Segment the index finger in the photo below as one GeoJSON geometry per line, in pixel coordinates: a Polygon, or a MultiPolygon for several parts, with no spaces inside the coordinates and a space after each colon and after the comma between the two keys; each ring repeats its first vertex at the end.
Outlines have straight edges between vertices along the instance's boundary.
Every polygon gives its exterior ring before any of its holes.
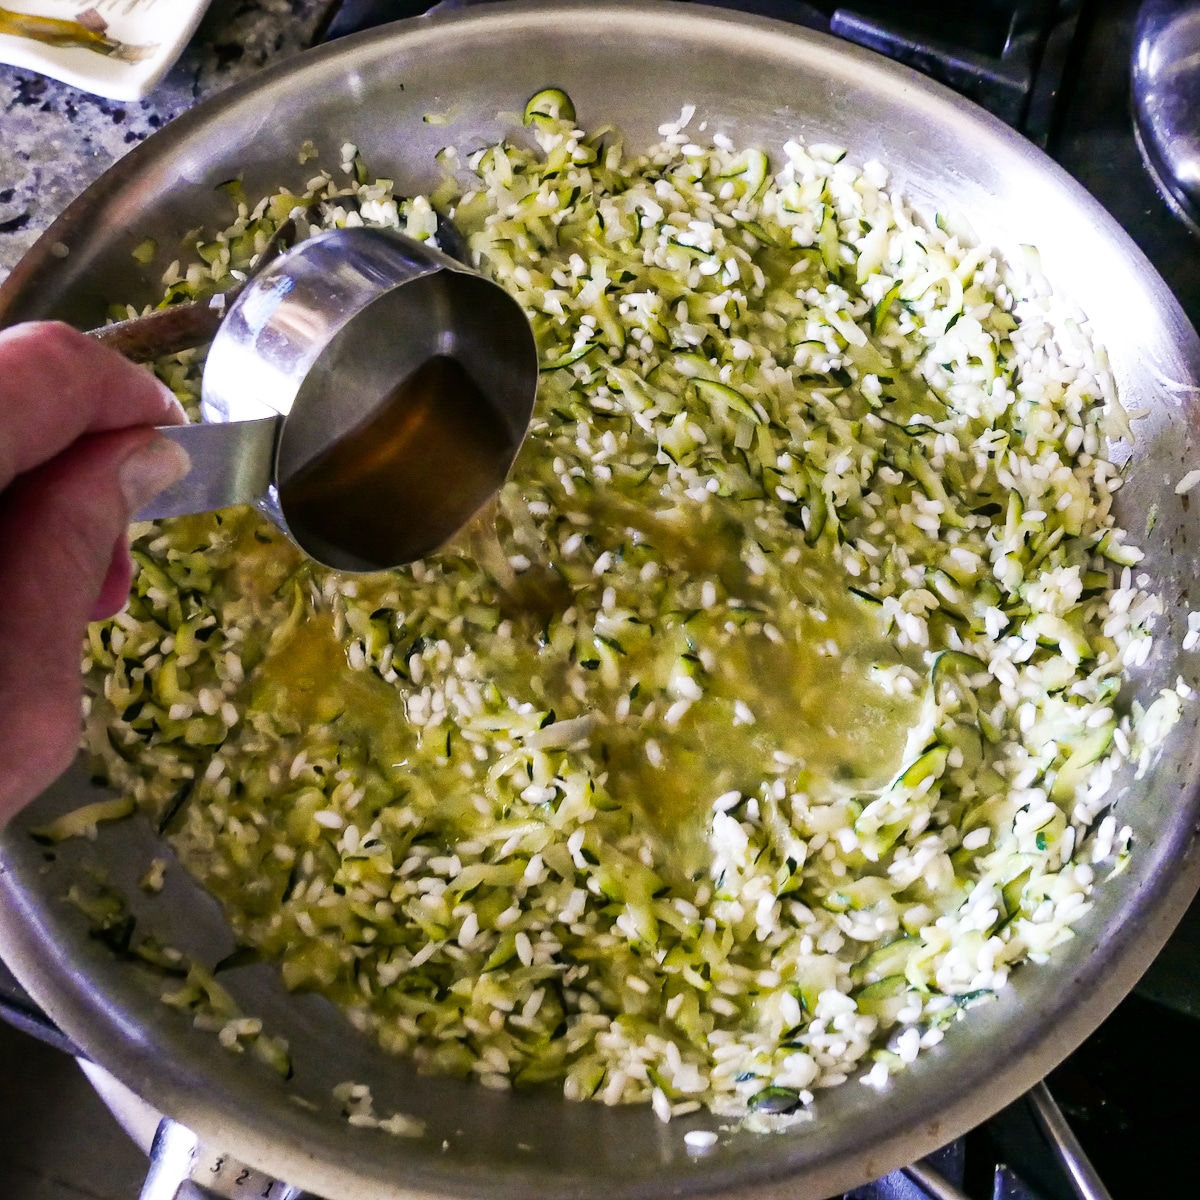
{"type": "Polygon", "coordinates": [[[109,431],[133,426],[177,424],[187,420],[170,390],[149,372],[66,325],[56,322],[33,322],[0,330],[0,489],[4,488],[18,475],[57,455],[84,433],[109,431]]]}

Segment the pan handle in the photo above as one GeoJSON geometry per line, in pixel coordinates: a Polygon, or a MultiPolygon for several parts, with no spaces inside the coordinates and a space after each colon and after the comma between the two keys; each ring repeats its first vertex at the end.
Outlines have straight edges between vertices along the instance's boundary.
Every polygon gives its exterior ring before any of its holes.
{"type": "MultiPolygon", "coordinates": [[[[189,1178],[199,1150],[199,1140],[193,1132],[165,1117],[159,1124],[152,1143],[148,1173],[140,1194],[140,1200],[181,1200],[180,1191],[189,1178]]],[[[200,1190],[199,1195],[207,1200],[212,1194],[200,1190]]]]}
{"type": "Polygon", "coordinates": [[[0,960],[0,1018],[24,1032],[76,1058],[81,1057],[81,1053],[68,1038],[37,1005],[0,960]]]}
{"type": "Polygon", "coordinates": [[[317,1200],[300,1189],[272,1178],[225,1155],[213,1154],[191,1130],[169,1118],[163,1118],[159,1123],[151,1146],[149,1170],[139,1200],[317,1200]]]}

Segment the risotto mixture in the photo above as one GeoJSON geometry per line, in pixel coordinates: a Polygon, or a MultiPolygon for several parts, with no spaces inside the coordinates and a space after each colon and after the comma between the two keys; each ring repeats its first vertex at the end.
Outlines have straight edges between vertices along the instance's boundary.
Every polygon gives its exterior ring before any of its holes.
{"type": "MultiPolygon", "coordinates": [[[[355,578],[315,566],[250,509],[135,527],[136,579],[127,611],[91,629],[86,655],[88,743],[112,783],[167,830],[182,863],[222,901],[242,945],[280,965],[287,987],[325,993],[385,1048],[497,1090],[551,1082],[572,1099],[652,1103],[662,1119],[706,1105],[721,1114],[800,1119],[817,1090],[858,1075],[875,1087],[939,1041],[951,1020],[1070,936],[1099,877],[1121,867],[1130,835],[1107,810],[1115,766],[1144,756],[1180,711],[1174,691],[1130,717],[1114,706],[1126,671],[1145,661],[1159,604],[1110,508],[1121,478],[1104,447],[1128,432],[1103,352],[1091,344],[1082,315],[1051,294],[1032,247],[1006,262],[953,215],[922,221],[893,192],[880,162],[852,165],[834,145],[786,143],[776,161],[695,128],[688,109],[647,155],[627,154],[615,130],[580,131],[568,97],[551,89],[534,97],[513,140],[471,153],[442,152],[447,181],[431,198],[401,199],[345,145],[342,168],[255,204],[234,192],[237,220],[166,275],[167,301],[221,291],[251,268],[276,225],[291,217],[301,231],[375,223],[434,238],[439,208],[456,222],[477,265],[516,295],[533,323],[544,362],[530,436],[496,505],[451,547],[408,570],[355,578]]],[[[158,369],[194,411],[201,357],[185,353],[158,369]]],[[[195,979],[168,998],[199,1011],[209,993],[195,979]]],[[[222,1037],[234,1047],[258,1031],[231,1019],[222,1037]]]]}

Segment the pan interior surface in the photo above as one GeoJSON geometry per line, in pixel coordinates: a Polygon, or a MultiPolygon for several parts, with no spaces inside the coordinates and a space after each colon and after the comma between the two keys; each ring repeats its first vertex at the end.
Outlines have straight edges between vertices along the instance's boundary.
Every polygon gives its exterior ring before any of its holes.
{"type": "MultiPolygon", "coordinates": [[[[965,213],[982,238],[1011,253],[1024,243],[1039,246],[1047,279],[1082,307],[1109,357],[1126,409],[1142,413],[1119,514],[1141,544],[1167,611],[1156,630],[1157,652],[1133,681],[1143,704],[1187,671],[1177,652],[1200,563],[1200,529],[1173,485],[1198,460],[1200,345],[1166,286],[1106,213],[1048,159],[998,122],[928,81],[861,50],[791,27],[673,4],[504,4],[353,37],[278,68],[190,112],[123,160],[68,210],[0,291],[0,324],[48,316],[95,325],[113,296],[152,297],[129,252],[146,235],[169,247],[195,226],[222,227],[228,201],[215,185],[241,175],[248,196],[302,183],[314,170],[297,164],[297,149],[310,138],[334,170],[343,141],[355,142],[371,169],[410,193],[437,185],[436,152],[449,143],[468,151],[518,131],[526,98],[550,84],[568,91],[584,125],[615,124],[635,149],[657,141],[658,127],[692,104],[697,141],[718,134],[776,155],[790,137],[844,144],[855,162],[880,159],[911,204],[931,221],[938,210],[965,213]],[[1154,539],[1140,536],[1155,505],[1154,539]]],[[[24,985],[89,1055],[147,1100],[239,1159],[332,1200],[440,1196],[613,1198],[732,1193],[819,1200],[921,1156],[1000,1108],[1067,1054],[1130,988],[1180,917],[1200,879],[1191,846],[1197,816],[1196,765],[1189,712],[1144,780],[1127,780],[1116,810],[1135,833],[1130,869],[1097,891],[1095,908],[1047,965],[1023,967],[999,1001],[980,1008],[881,1094],[853,1082],[817,1096],[815,1121],[774,1137],[728,1129],[708,1154],[688,1154],[684,1131],[721,1125],[706,1113],[662,1125],[649,1109],[566,1103],[554,1089],[512,1095],[415,1073],[405,1060],[385,1057],[323,999],[287,995],[271,966],[251,966],[225,976],[241,1007],[291,1043],[296,1076],[289,1084],[230,1054],[156,999],[157,986],[88,935],[84,916],[62,900],[73,876],[90,864],[129,895],[145,928],[208,963],[234,948],[216,904],[175,870],[159,897],[141,896],[135,883],[165,844],[145,822],[123,822],[94,842],[66,842],[49,862],[26,831],[94,796],[82,766],[50,790],[0,840],[0,948],[24,985]],[[379,1112],[403,1111],[427,1121],[427,1136],[412,1141],[346,1126],[329,1092],[349,1079],[370,1085],[379,1112]]]]}

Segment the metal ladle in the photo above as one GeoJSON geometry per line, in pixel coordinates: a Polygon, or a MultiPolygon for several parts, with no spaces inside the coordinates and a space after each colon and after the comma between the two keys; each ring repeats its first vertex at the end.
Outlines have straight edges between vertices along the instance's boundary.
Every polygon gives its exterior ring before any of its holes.
{"type": "Polygon", "coordinates": [[[526,431],[535,398],[538,366],[535,339],[522,309],[502,288],[428,246],[389,230],[350,228],[319,234],[275,258],[251,279],[231,305],[212,342],[202,378],[201,423],[161,428],[160,432],[187,449],[192,471],[136,515],[148,519],[209,511],[235,504],[252,504],[265,513],[310,556],[331,567],[349,571],[379,571],[419,559],[445,543],[503,483],[526,431]],[[402,484],[407,473],[423,481],[390,511],[386,491],[370,498],[353,491],[365,485],[352,467],[337,493],[364,515],[363,522],[330,526],[321,470],[347,448],[367,456],[382,453],[378,422],[395,406],[383,474],[402,484]],[[432,441],[420,431],[453,410],[454,420],[432,441]],[[426,396],[406,397],[405,382],[424,378],[426,396]],[[488,453],[462,456],[462,446],[486,442],[488,453]],[[306,489],[310,502],[302,506],[296,498],[306,489]]]}

